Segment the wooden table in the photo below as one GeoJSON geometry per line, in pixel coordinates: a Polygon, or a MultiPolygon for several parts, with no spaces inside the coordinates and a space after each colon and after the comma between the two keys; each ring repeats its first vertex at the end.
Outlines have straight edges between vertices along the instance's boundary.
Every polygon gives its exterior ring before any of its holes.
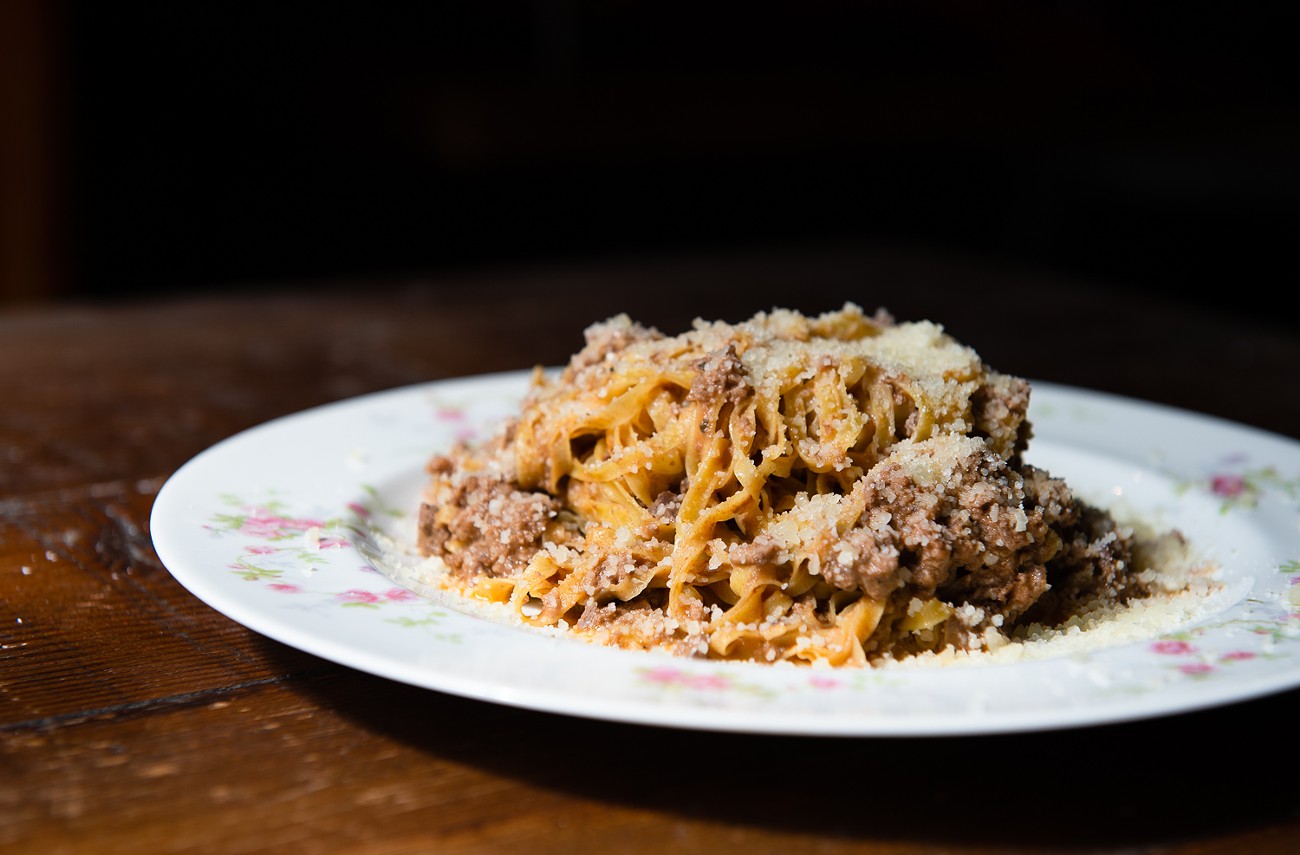
{"type": "Polygon", "coordinates": [[[138,300],[111,306],[67,304],[0,311],[0,850],[9,853],[493,852],[1144,853],[1294,853],[1300,850],[1299,691],[1162,719],[1051,732],[966,738],[841,739],[726,735],[585,720],[492,705],[390,682],[275,643],[216,613],[175,582],[153,552],[148,519],[159,486],[186,460],[220,439],[276,416],[366,392],[457,375],[559,363],[578,346],[585,325],[622,310],[674,333],[698,316],[736,320],[778,304],[816,312],[850,300],[909,319],[937,319],[1000,370],[1184,407],[1300,437],[1300,338],[1285,320],[1197,308],[1030,271],[851,246],[454,275],[411,281],[323,283],[138,300]]]}

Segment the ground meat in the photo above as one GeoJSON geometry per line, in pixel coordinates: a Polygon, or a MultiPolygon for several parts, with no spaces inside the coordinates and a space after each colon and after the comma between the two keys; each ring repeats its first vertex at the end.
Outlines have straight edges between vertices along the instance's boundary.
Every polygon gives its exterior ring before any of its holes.
{"type": "Polygon", "coordinates": [[[465,578],[480,575],[511,578],[522,572],[539,548],[543,532],[560,508],[558,500],[544,493],[519,491],[510,483],[494,478],[469,475],[436,491],[437,499],[421,504],[418,522],[418,546],[424,555],[439,555],[455,573],[465,578]]]}
{"type": "Polygon", "coordinates": [[[1014,461],[1027,448],[1032,432],[1027,416],[1031,388],[1028,380],[1001,374],[991,373],[985,382],[971,395],[971,407],[975,434],[986,438],[995,452],[1007,459],[1014,461]]]}
{"type": "Polygon", "coordinates": [[[899,573],[901,556],[896,532],[881,533],[867,526],[860,526],[849,530],[842,539],[843,548],[836,549],[837,560],[833,560],[823,566],[822,573],[835,586],[845,590],[860,589],[874,600],[884,600],[903,583],[899,573]],[[841,556],[852,556],[847,562],[841,556]]]}
{"type": "Polygon", "coordinates": [[[1062,547],[1045,569],[1051,589],[1025,618],[1050,624],[1064,619],[1098,595],[1120,602],[1149,594],[1149,590],[1139,575],[1133,573],[1133,541],[1107,512],[1082,502],[1074,496],[1065,482],[1027,466],[1028,473],[1025,482],[1027,499],[1041,505],[1047,518],[1061,539],[1062,547]]]}
{"type": "Polygon", "coordinates": [[[428,461],[426,465],[426,472],[433,475],[448,475],[452,473],[456,467],[456,463],[450,456],[444,455],[434,455],[428,461]]]}
{"type": "Polygon", "coordinates": [[[1044,517],[1053,528],[1071,527],[1078,524],[1082,507],[1067,484],[1061,479],[1053,477],[1045,471],[1031,465],[1025,464],[1020,467],[1026,499],[1042,509],[1044,517]]]}
{"type": "Polygon", "coordinates": [[[601,603],[594,598],[587,601],[574,627],[579,631],[593,634],[607,644],[618,648],[646,650],[658,647],[680,656],[699,656],[707,649],[707,640],[701,631],[709,622],[700,603],[687,603],[685,620],[669,619],[662,609],[662,604],[640,601],[632,603],[609,602],[601,603]]]}
{"type": "Polygon", "coordinates": [[[698,372],[685,399],[687,403],[718,401],[725,398],[737,403],[752,391],[745,369],[734,347],[729,344],[725,348],[709,354],[695,363],[698,372]]]}
{"type": "Polygon", "coordinates": [[[570,376],[589,366],[603,363],[609,356],[623,350],[635,342],[661,339],[663,335],[656,330],[632,321],[625,315],[619,315],[606,321],[589,326],[584,332],[585,347],[573,356],[566,370],[570,376]]]}
{"type": "MultiPolygon", "coordinates": [[[[658,523],[665,525],[674,522],[680,510],[682,498],[681,494],[670,491],[664,491],[657,496],[648,509],[650,514],[658,523]]],[[[683,492],[686,486],[683,484],[683,492]]]]}
{"type": "Polygon", "coordinates": [[[779,545],[770,539],[761,536],[750,542],[739,542],[730,546],[728,550],[728,559],[736,565],[763,565],[775,563],[778,559],[781,551],[779,545]]]}
{"type": "Polygon", "coordinates": [[[865,490],[867,512],[828,550],[821,573],[832,584],[844,590],[860,590],[880,601],[906,585],[909,595],[925,599],[937,596],[948,602],[968,602],[1013,620],[1033,605],[1047,588],[1045,565],[1058,549],[1060,540],[1052,534],[1040,509],[1025,503],[1021,477],[994,453],[976,450],[945,464],[954,466],[942,489],[916,483],[907,466],[891,459],[873,469],[857,489],[865,490]]]}

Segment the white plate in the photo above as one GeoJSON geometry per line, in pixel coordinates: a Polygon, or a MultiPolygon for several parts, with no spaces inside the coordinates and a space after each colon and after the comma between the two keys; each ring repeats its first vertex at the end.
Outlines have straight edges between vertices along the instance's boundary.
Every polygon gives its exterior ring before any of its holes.
{"type": "Polygon", "coordinates": [[[1067,481],[1089,500],[1119,503],[1189,535],[1194,547],[1223,566],[1225,592],[1211,611],[1155,636],[1050,658],[956,667],[837,670],[681,659],[613,649],[496,622],[416,595],[376,570],[364,546],[369,534],[409,532],[427,458],[459,437],[481,433],[514,408],[528,375],[514,372],[418,385],[347,400],[276,420],[221,442],[184,465],[163,486],[152,512],[152,534],[159,557],[183,586],[225,616],[282,643],[366,672],[455,695],[555,713],[651,725],[772,734],[891,736],[978,734],[1080,726],[1165,715],[1253,698],[1300,685],[1300,442],[1196,414],[1082,390],[1036,383],[1030,413],[1036,432],[1027,458],[1067,481]]]}

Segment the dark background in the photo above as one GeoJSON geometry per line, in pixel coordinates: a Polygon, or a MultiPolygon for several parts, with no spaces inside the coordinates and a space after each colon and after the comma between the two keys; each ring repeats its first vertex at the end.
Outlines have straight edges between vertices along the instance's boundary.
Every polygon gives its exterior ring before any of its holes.
{"type": "Polygon", "coordinates": [[[434,276],[444,271],[840,242],[893,247],[1051,273],[1278,318],[1277,285],[1287,296],[1297,280],[1297,124],[1287,67],[1295,36],[1288,4],[1080,2],[1009,3],[907,2],[708,3],[532,1],[391,4],[225,3],[64,3],[43,25],[54,72],[43,90],[57,97],[45,163],[56,198],[49,283],[10,291],[94,299],[369,278],[434,276]]]}

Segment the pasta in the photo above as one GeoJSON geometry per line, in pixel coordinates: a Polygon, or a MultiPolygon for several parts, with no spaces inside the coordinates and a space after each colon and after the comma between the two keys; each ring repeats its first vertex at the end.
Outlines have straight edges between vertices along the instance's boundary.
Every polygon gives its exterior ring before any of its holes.
{"type": "Polygon", "coordinates": [[[537,369],[521,408],[489,441],[461,444],[431,459],[419,513],[418,548],[446,565],[443,583],[465,596],[503,604],[523,620],[613,646],[711,658],[859,667],[928,651],[985,649],[1007,639],[1019,626],[1056,624],[1096,602],[1121,603],[1148,595],[1140,543],[1104,511],[1078,500],[1064,482],[1022,460],[1031,437],[1028,381],[988,369],[975,352],[929,321],[898,323],[884,309],[869,316],[852,304],[814,317],[779,308],[738,323],[696,321],[690,330],[672,337],[620,315],[587,328],[585,345],[558,373],[537,369]]]}

